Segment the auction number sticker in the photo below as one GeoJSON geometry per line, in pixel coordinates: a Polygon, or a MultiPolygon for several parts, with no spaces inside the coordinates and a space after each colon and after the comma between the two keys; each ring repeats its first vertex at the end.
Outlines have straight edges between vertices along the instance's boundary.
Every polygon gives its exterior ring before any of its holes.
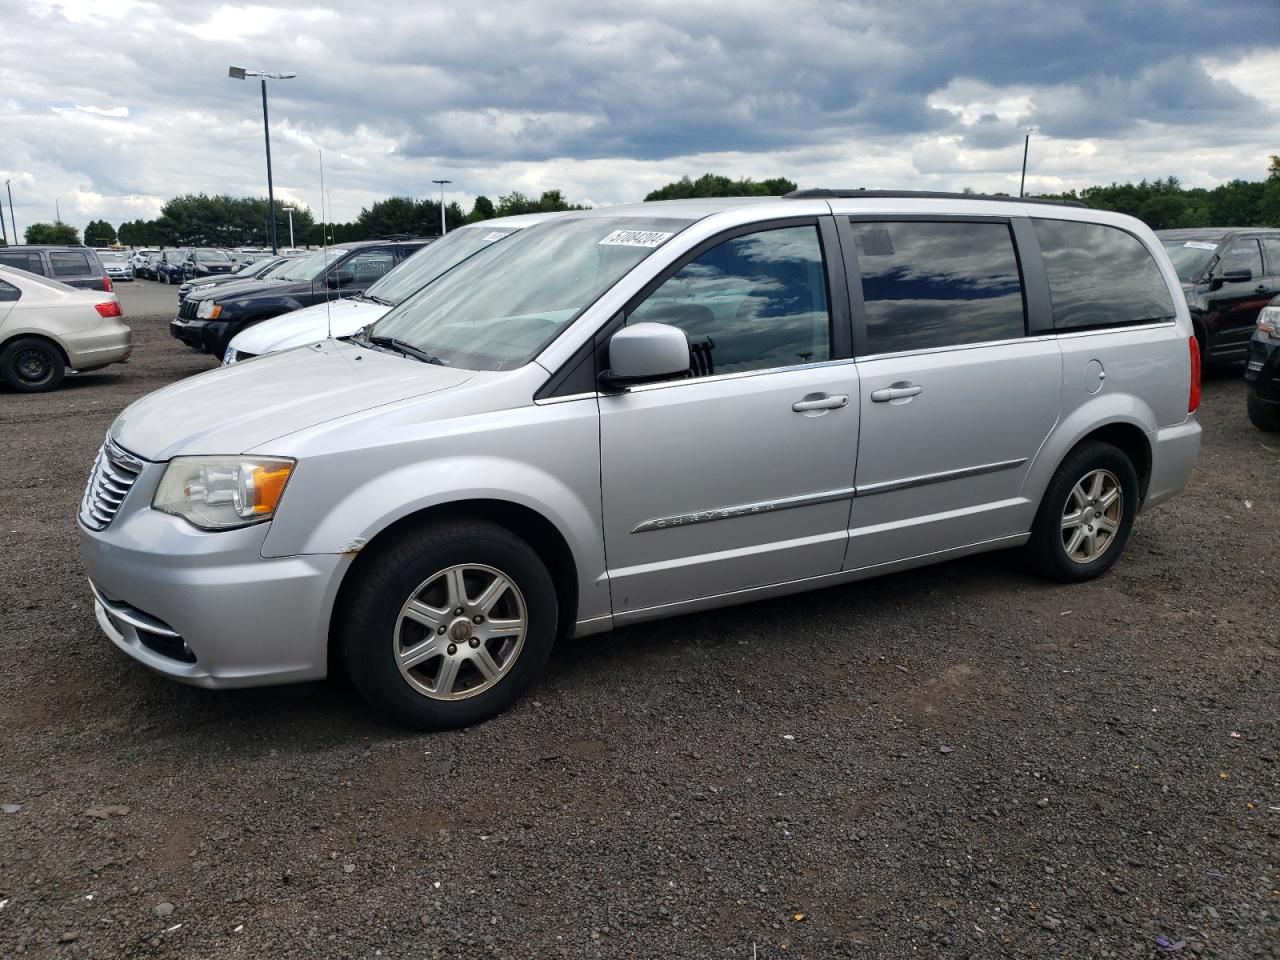
{"type": "Polygon", "coordinates": [[[598,242],[598,245],[636,246],[640,247],[655,248],[671,237],[673,233],[667,232],[632,230],[616,230],[598,242]]]}
{"type": "Polygon", "coordinates": [[[489,243],[494,242],[508,235],[506,232],[494,231],[484,237],[484,242],[489,243]]]}
{"type": "Polygon", "coordinates": [[[1212,242],[1194,241],[1186,241],[1183,247],[1204,250],[1214,250],[1217,248],[1217,244],[1212,242]]]}

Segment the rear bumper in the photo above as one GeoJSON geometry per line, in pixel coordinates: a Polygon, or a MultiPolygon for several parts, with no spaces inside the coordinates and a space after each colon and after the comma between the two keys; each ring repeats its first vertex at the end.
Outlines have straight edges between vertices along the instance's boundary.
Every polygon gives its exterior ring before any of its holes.
{"type": "Polygon", "coordinates": [[[1146,496],[1142,506],[1144,511],[1160,504],[1181,492],[1190,478],[1196,463],[1201,443],[1201,428],[1197,416],[1192,414],[1183,423],[1159,429],[1152,439],[1152,468],[1146,496]]]}
{"type": "Polygon", "coordinates": [[[128,360],[132,352],[132,330],[125,325],[113,320],[108,320],[87,331],[65,338],[69,366],[76,371],[85,371],[128,360]]]}

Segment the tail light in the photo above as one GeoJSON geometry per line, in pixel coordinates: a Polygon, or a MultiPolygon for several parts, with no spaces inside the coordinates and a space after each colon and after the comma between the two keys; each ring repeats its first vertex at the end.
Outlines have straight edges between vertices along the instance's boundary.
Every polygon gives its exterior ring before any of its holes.
{"type": "Polygon", "coordinates": [[[103,288],[105,292],[112,292],[113,288],[112,281],[108,275],[104,274],[103,277],[103,288]]]}
{"type": "Polygon", "coordinates": [[[1191,378],[1188,402],[1188,414],[1197,412],[1201,399],[1201,358],[1199,341],[1193,336],[1188,339],[1190,358],[1190,368],[1191,378]]]}
{"type": "Polygon", "coordinates": [[[96,310],[102,318],[122,317],[123,313],[119,303],[116,301],[110,301],[94,305],[96,310]]]}

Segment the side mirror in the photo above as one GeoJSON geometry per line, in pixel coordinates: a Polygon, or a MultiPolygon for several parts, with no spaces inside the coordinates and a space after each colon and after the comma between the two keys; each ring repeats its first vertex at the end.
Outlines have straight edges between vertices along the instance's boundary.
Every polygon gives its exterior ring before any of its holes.
{"type": "Polygon", "coordinates": [[[348,269],[337,269],[330,272],[326,280],[328,287],[336,289],[348,285],[354,282],[355,278],[354,272],[348,269]]]}
{"type": "Polygon", "coordinates": [[[1241,269],[1224,270],[1221,275],[1221,278],[1224,283],[1230,283],[1247,282],[1253,279],[1252,271],[1248,268],[1239,268],[1241,269]]]}
{"type": "Polygon", "coordinates": [[[599,379],[603,386],[618,389],[631,385],[674,377],[686,373],[690,366],[690,352],[687,336],[683,330],[667,324],[651,322],[641,322],[618,330],[609,340],[609,369],[602,372],[599,379]]]}

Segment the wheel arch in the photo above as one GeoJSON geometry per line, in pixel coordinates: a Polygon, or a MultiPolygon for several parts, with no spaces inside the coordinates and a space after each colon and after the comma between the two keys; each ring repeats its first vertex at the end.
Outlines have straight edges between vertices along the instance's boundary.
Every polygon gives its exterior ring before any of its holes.
{"type": "Polygon", "coordinates": [[[579,603],[578,567],[569,543],[554,523],[533,508],[508,500],[479,497],[433,504],[403,515],[380,530],[360,548],[353,561],[344,571],[335,597],[328,638],[330,665],[336,664],[337,640],[334,628],[347,591],[356,583],[360,572],[392,546],[405,533],[436,521],[467,519],[486,521],[503,527],[523,539],[546,564],[555,585],[558,611],[557,636],[570,635],[576,622],[579,603]]]}

